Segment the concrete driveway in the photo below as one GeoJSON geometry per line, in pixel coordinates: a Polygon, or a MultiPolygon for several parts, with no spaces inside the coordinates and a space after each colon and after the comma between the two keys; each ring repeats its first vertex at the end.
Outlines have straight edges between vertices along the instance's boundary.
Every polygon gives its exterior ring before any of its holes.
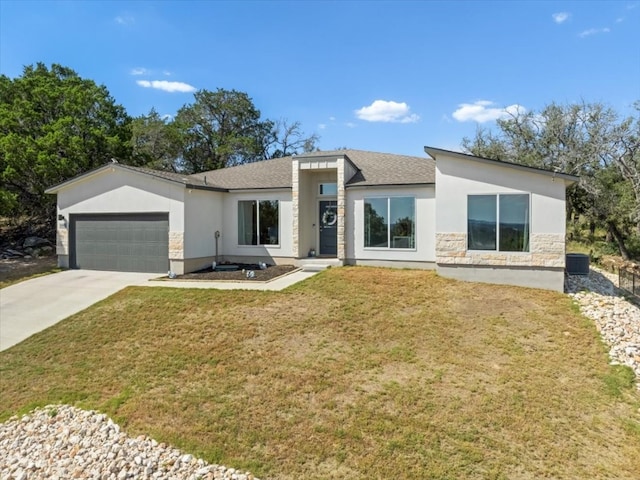
{"type": "Polygon", "coordinates": [[[0,290],[0,352],[22,341],[35,333],[45,329],[65,318],[80,311],[130,285],[145,285],[149,279],[158,277],[162,274],[113,272],[81,270],[70,270],[28,280],[0,290]]]}

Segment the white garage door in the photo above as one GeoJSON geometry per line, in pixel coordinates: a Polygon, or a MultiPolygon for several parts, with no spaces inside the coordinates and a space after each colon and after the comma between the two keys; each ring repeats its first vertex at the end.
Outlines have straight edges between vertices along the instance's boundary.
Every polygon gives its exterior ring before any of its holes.
{"type": "Polygon", "coordinates": [[[99,270],[162,273],[168,272],[168,240],[169,222],[167,213],[154,213],[150,214],[70,214],[70,264],[72,268],[99,270]]]}

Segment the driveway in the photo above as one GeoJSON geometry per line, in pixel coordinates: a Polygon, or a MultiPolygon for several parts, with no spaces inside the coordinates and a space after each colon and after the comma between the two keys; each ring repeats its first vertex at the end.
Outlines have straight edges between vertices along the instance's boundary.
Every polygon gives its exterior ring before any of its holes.
{"type": "Polygon", "coordinates": [[[130,285],[145,285],[150,278],[156,278],[162,274],[113,272],[82,270],[70,270],[28,280],[0,290],[0,351],[7,349],[32,335],[53,325],[63,319],[80,311],[130,285]]]}

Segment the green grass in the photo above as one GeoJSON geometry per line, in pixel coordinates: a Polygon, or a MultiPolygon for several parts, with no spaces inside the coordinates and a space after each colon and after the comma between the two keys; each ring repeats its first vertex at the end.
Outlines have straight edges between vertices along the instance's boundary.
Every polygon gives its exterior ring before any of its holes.
{"type": "Polygon", "coordinates": [[[108,413],[132,435],[147,434],[216,463],[249,470],[261,478],[289,479],[366,478],[502,479],[525,478],[634,478],[640,470],[640,399],[627,369],[611,366],[593,324],[578,314],[567,296],[539,290],[458,282],[441,278],[432,272],[348,267],[329,270],[283,292],[191,290],[131,287],[0,354],[0,419],[50,403],[67,402],[108,413]]]}

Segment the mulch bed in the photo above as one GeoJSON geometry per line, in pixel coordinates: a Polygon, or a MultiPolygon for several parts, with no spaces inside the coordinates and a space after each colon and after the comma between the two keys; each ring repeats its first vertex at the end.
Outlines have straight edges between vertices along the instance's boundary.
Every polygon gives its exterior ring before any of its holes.
{"type": "Polygon", "coordinates": [[[292,265],[271,265],[262,271],[259,266],[255,264],[233,264],[238,266],[240,270],[232,271],[213,271],[210,267],[199,271],[177,276],[176,280],[196,280],[219,281],[245,281],[249,282],[262,281],[268,281],[289,273],[298,268],[292,265]],[[247,278],[247,271],[254,271],[254,278],[247,278]]]}

